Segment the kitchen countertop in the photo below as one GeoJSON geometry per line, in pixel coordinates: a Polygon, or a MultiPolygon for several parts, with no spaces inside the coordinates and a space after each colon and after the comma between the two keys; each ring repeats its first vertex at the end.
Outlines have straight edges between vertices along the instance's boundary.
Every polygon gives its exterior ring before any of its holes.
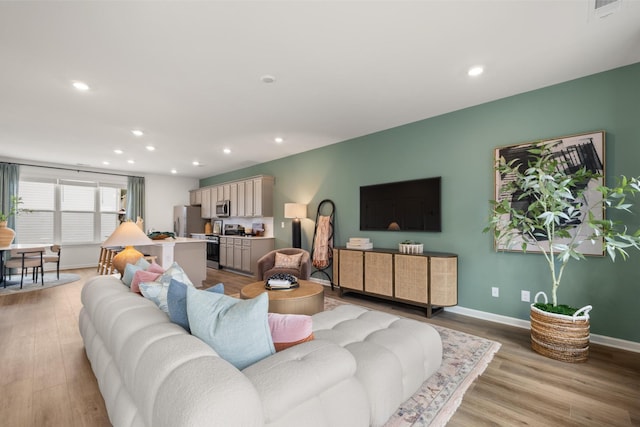
{"type": "MultiPolygon", "coordinates": [[[[162,245],[171,244],[192,243],[201,243],[206,242],[205,240],[192,238],[182,237],[178,237],[176,238],[168,238],[160,240],[153,240],[147,245],[162,245]]],[[[142,246],[147,246],[145,245],[139,245],[142,246]]]]}
{"type": "Polygon", "coordinates": [[[222,235],[219,237],[231,238],[248,239],[252,240],[269,239],[274,239],[274,237],[260,236],[247,236],[229,235],[222,235]]]}
{"type": "MultiPolygon", "coordinates": [[[[229,235],[219,235],[219,237],[230,238],[250,239],[254,240],[263,239],[274,239],[273,235],[272,237],[266,236],[251,236],[229,235]]],[[[191,233],[192,236],[201,236],[203,237],[207,235],[204,233],[191,233]]],[[[194,240],[200,240],[198,239],[191,239],[194,240]]]]}

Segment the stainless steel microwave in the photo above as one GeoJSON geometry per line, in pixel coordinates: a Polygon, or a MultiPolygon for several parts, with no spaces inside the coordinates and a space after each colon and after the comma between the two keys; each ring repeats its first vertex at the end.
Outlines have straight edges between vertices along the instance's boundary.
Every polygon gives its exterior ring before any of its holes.
{"type": "Polygon", "coordinates": [[[215,213],[216,217],[229,217],[230,213],[230,202],[229,200],[225,200],[216,203],[215,213]]]}

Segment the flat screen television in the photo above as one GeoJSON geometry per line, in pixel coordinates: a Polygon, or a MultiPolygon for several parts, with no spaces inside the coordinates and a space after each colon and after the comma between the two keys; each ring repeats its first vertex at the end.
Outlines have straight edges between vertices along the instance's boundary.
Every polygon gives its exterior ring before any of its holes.
{"type": "Polygon", "coordinates": [[[360,187],[360,230],[367,231],[414,231],[437,232],[441,231],[441,176],[422,179],[372,185],[360,187]]]}

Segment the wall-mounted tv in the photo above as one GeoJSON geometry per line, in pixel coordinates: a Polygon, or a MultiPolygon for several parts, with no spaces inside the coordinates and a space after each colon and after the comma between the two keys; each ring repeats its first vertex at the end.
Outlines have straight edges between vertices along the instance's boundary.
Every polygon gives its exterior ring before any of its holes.
{"type": "Polygon", "coordinates": [[[441,177],[434,177],[422,179],[365,186],[360,186],[360,230],[373,231],[428,231],[437,232],[441,231],[441,177]]]}

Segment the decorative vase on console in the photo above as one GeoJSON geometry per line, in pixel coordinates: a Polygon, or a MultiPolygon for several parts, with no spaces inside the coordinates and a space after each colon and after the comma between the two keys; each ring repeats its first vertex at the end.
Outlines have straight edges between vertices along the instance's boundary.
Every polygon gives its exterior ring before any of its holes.
{"type": "Polygon", "coordinates": [[[7,226],[7,221],[0,221],[0,247],[7,247],[11,245],[15,237],[15,231],[7,226]]]}

